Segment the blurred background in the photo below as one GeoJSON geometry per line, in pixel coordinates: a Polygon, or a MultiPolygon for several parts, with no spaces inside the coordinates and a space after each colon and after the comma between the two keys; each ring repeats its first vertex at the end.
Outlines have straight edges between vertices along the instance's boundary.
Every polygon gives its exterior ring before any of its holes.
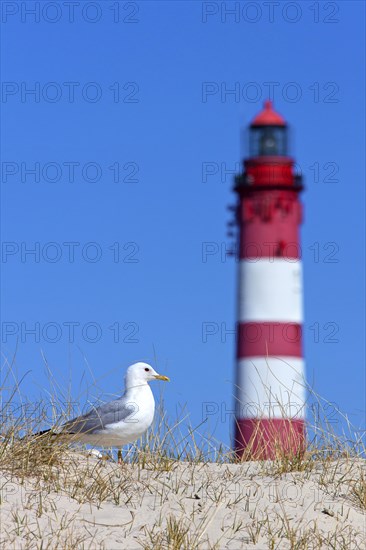
{"type": "Polygon", "coordinates": [[[237,261],[226,254],[233,246],[227,235],[228,205],[234,204],[233,175],[240,170],[246,127],[268,97],[291,126],[291,151],[304,177],[302,243],[304,271],[304,341],[308,383],[328,401],[328,418],[341,428],[337,408],[346,413],[360,433],[365,424],[365,355],[364,274],[365,200],[364,128],[365,66],[364,4],[360,2],[59,2],[28,2],[2,2],[2,190],[1,213],[2,241],[2,341],[4,374],[11,364],[26,399],[36,402],[50,390],[48,367],[58,385],[83,405],[102,394],[107,398],[121,394],[125,368],[134,361],[145,360],[172,379],[170,385],[153,384],[157,398],[163,391],[165,411],[173,420],[183,407],[193,426],[208,418],[201,431],[211,430],[219,442],[231,444],[235,352],[236,284],[237,261]]]}

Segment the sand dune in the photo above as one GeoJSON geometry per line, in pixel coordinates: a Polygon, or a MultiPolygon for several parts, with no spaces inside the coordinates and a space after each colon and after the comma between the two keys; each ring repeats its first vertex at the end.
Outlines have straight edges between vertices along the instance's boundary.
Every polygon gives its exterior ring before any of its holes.
{"type": "Polygon", "coordinates": [[[119,465],[72,451],[66,454],[62,465],[52,466],[46,475],[21,477],[5,471],[1,473],[1,548],[12,549],[135,549],[259,549],[309,549],[326,548],[359,550],[366,547],[365,487],[366,461],[360,459],[314,462],[302,471],[283,472],[276,462],[248,462],[241,464],[194,463],[163,460],[157,462],[119,465]]]}

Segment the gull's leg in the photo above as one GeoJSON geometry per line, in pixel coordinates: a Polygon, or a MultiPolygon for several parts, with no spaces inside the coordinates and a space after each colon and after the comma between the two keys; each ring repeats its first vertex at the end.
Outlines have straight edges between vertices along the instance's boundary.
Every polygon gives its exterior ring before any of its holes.
{"type": "Polygon", "coordinates": [[[122,454],[122,450],[120,449],[119,448],[117,455],[118,460],[118,464],[123,464],[122,454]]]}

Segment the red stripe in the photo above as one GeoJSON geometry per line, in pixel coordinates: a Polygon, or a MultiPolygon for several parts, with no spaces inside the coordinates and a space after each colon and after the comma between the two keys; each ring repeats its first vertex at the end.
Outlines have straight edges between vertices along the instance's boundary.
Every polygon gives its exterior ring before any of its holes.
{"type": "Polygon", "coordinates": [[[289,455],[302,454],[305,449],[305,425],[303,420],[291,419],[237,419],[235,429],[235,449],[239,458],[245,457],[246,460],[272,460],[284,454],[289,455]]]}
{"type": "Polygon", "coordinates": [[[302,220],[302,206],[294,192],[272,192],[264,193],[242,198],[239,211],[240,237],[240,259],[249,259],[253,261],[263,258],[282,258],[294,261],[301,258],[302,254],[299,237],[299,226],[302,220]]]}
{"type": "Polygon", "coordinates": [[[237,354],[238,359],[249,357],[281,356],[302,357],[302,325],[295,323],[269,322],[250,322],[246,323],[238,323],[237,354]]]}

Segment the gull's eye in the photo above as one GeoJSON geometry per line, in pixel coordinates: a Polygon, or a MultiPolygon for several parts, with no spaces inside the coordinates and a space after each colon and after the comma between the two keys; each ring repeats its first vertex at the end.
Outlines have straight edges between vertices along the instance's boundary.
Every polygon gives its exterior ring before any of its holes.
{"type": "Polygon", "coordinates": [[[147,372],[148,372],[151,370],[148,368],[143,369],[147,372]]]}

